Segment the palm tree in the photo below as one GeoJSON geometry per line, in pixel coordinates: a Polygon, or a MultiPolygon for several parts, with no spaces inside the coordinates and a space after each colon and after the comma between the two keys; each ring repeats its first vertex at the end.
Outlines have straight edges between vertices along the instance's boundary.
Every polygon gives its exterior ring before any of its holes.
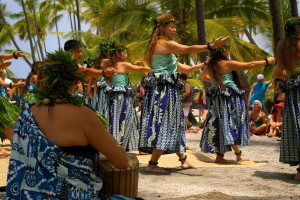
{"type": "Polygon", "coordinates": [[[272,18],[273,36],[274,46],[274,54],[275,54],[277,46],[280,40],[283,36],[283,26],[281,10],[280,1],[278,0],[269,0],[270,9],[270,13],[272,18]]]}
{"type": "Polygon", "coordinates": [[[76,13],[78,26],[78,30],[81,31],[81,27],[80,16],[80,11],[79,0],[74,1],[76,2],[76,13]]]}
{"type": "Polygon", "coordinates": [[[298,13],[297,0],[290,0],[291,9],[291,13],[293,17],[297,17],[300,15],[298,13]]]}
{"type": "Polygon", "coordinates": [[[21,3],[24,15],[26,21],[26,25],[28,37],[28,39],[30,43],[31,51],[33,62],[37,61],[36,60],[35,57],[34,48],[33,44],[32,39],[30,28],[29,22],[26,9],[25,6],[25,4],[23,0],[21,0],[21,3]]]}
{"type": "MultiPolygon", "coordinates": [[[[21,51],[21,49],[17,43],[14,37],[14,35],[12,31],[11,26],[6,22],[5,15],[6,6],[1,4],[0,2],[0,16],[2,23],[3,27],[5,27],[1,30],[1,34],[4,29],[8,35],[9,36],[11,41],[15,47],[18,51],[21,51]]],[[[25,57],[24,59],[29,66],[31,66],[31,64],[27,58],[25,57]]],[[[6,40],[1,40],[1,42],[8,41],[6,40]]],[[[5,38],[7,36],[1,36],[5,38]]]]}
{"type": "MultiPolygon", "coordinates": [[[[195,0],[196,12],[197,27],[198,39],[198,43],[201,44],[205,44],[207,43],[206,36],[205,28],[204,11],[204,0],[195,0]]],[[[207,53],[204,53],[200,54],[200,59],[203,63],[206,59],[207,53]]]]}
{"type": "Polygon", "coordinates": [[[33,19],[34,23],[35,31],[37,38],[37,42],[41,56],[42,60],[44,60],[43,48],[41,42],[40,33],[40,29],[37,22],[36,10],[35,6],[36,4],[36,0],[31,0],[30,3],[31,8],[32,6],[33,15],[33,19]]]}

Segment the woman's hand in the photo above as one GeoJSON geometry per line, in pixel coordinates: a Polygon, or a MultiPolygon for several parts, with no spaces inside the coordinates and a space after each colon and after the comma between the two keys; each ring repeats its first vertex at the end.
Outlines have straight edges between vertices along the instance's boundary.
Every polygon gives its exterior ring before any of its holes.
{"type": "Polygon", "coordinates": [[[276,60],[275,59],[275,58],[271,56],[267,58],[268,62],[268,64],[270,64],[274,65],[276,60]]]}
{"type": "Polygon", "coordinates": [[[17,82],[16,86],[19,87],[25,87],[26,86],[26,82],[22,80],[21,80],[17,82]]]}
{"type": "Polygon", "coordinates": [[[13,63],[11,62],[3,62],[0,64],[0,68],[4,68],[8,67],[13,63]]]}
{"type": "Polygon", "coordinates": [[[210,47],[214,49],[215,49],[224,45],[227,41],[227,39],[228,41],[230,37],[228,36],[224,38],[220,37],[215,40],[214,41],[214,42],[210,44],[210,47]]]}
{"type": "Polygon", "coordinates": [[[28,56],[21,51],[18,51],[13,54],[17,57],[26,57],[28,56]]]}
{"type": "Polygon", "coordinates": [[[144,62],[140,59],[141,60],[138,60],[132,63],[133,65],[144,66],[144,62]]]}

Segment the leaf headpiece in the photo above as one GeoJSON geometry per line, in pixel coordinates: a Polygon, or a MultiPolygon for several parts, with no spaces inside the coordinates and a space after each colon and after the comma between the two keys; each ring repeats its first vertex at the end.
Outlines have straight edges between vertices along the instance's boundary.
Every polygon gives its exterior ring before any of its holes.
{"type": "Polygon", "coordinates": [[[291,18],[287,20],[285,27],[285,31],[287,35],[293,35],[291,36],[295,35],[297,38],[295,39],[299,39],[296,32],[300,27],[300,18],[291,18]]]}
{"type": "Polygon", "coordinates": [[[157,18],[150,16],[152,17],[147,18],[147,22],[148,21],[153,23],[154,27],[153,29],[155,29],[160,26],[164,26],[169,23],[172,22],[176,22],[175,19],[170,19],[158,21],[157,18]]]}
{"type": "Polygon", "coordinates": [[[109,45],[108,51],[110,56],[112,56],[116,54],[117,52],[121,52],[125,50],[128,51],[128,49],[125,45],[121,43],[117,40],[115,39],[111,39],[109,42],[109,43],[108,47],[109,45]]]}
{"type": "Polygon", "coordinates": [[[79,105],[79,104],[83,105],[84,100],[80,97],[69,93],[70,90],[78,79],[83,83],[84,81],[84,77],[82,73],[80,73],[78,65],[78,61],[73,57],[71,52],[67,52],[62,50],[58,50],[53,53],[48,53],[45,60],[38,68],[39,73],[38,78],[38,82],[37,87],[32,91],[35,95],[37,105],[43,104],[48,105],[54,105],[55,103],[70,102],[79,105]]]}

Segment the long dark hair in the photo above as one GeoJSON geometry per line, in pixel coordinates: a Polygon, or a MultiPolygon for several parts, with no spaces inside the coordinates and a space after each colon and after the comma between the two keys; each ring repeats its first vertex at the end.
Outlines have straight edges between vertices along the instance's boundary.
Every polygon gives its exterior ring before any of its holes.
{"type": "Polygon", "coordinates": [[[159,28],[161,26],[165,26],[170,23],[173,22],[175,22],[175,20],[173,16],[169,14],[166,14],[159,16],[157,19],[153,20],[154,26],[152,34],[145,52],[145,60],[149,67],[151,67],[151,59],[153,55],[157,42],[159,38],[159,37],[164,35],[165,34],[161,32],[159,28]]]}
{"type": "MultiPolygon", "coordinates": [[[[225,89],[225,86],[221,78],[219,73],[220,69],[219,62],[223,60],[227,60],[228,62],[228,58],[222,53],[226,50],[223,49],[219,51],[214,51],[214,53],[215,54],[211,55],[211,59],[209,61],[207,66],[210,74],[212,77],[222,89],[225,89]]],[[[239,89],[244,89],[245,87],[242,81],[241,80],[239,73],[236,71],[232,71],[233,79],[237,85],[239,89]]]]}
{"type": "Polygon", "coordinates": [[[281,39],[277,47],[276,54],[276,60],[279,66],[285,69],[288,69],[293,70],[298,66],[294,65],[298,58],[295,57],[296,54],[298,50],[297,47],[298,43],[300,39],[300,18],[298,17],[296,18],[289,19],[286,23],[285,28],[285,37],[281,39]]]}

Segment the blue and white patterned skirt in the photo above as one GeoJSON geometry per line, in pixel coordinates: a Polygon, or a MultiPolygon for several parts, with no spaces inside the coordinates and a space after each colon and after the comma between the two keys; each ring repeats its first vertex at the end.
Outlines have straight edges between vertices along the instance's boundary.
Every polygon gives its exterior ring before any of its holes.
{"type": "Polygon", "coordinates": [[[244,146],[249,144],[250,138],[250,132],[248,116],[248,111],[245,102],[244,95],[244,91],[240,91],[237,87],[227,87],[226,90],[221,90],[220,88],[212,87],[208,89],[207,95],[209,99],[209,108],[201,139],[200,144],[201,151],[213,153],[231,151],[231,145],[239,145],[244,146]]]}
{"type": "Polygon", "coordinates": [[[108,105],[109,99],[109,93],[106,91],[108,87],[108,84],[105,82],[97,82],[97,92],[93,97],[91,101],[90,106],[97,111],[103,116],[108,119],[109,107],[109,103],[108,105]]]}
{"type": "Polygon", "coordinates": [[[133,90],[127,86],[115,87],[110,87],[108,86],[106,90],[110,98],[108,103],[109,111],[108,117],[109,125],[109,130],[110,132],[121,146],[122,146],[128,151],[134,151],[138,149],[139,134],[138,131],[138,121],[135,109],[133,103],[133,90]]]}
{"type": "Polygon", "coordinates": [[[170,74],[155,74],[153,73],[143,79],[142,84],[145,89],[144,101],[141,109],[140,128],[140,139],[139,150],[151,153],[153,149],[163,150],[167,153],[181,153],[185,152],[186,142],[184,128],[184,119],[182,107],[181,92],[183,88],[183,84],[180,82],[178,73],[170,74]]]}
{"type": "Polygon", "coordinates": [[[281,145],[280,146],[280,155],[279,162],[287,163],[293,166],[300,164],[300,81],[298,76],[298,79],[288,79],[285,83],[280,85],[282,91],[286,93],[285,96],[285,103],[283,112],[282,123],[281,145]]]}

